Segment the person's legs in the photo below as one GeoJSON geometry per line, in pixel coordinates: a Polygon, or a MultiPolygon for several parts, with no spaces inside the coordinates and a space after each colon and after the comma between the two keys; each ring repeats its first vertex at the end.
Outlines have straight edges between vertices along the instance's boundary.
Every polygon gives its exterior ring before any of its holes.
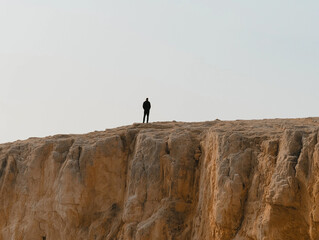
{"type": "Polygon", "coordinates": [[[149,110],[147,113],[147,124],[149,121],[149,110]]]}
{"type": "Polygon", "coordinates": [[[145,120],[146,112],[144,111],[143,122],[144,124],[145,120]]]}

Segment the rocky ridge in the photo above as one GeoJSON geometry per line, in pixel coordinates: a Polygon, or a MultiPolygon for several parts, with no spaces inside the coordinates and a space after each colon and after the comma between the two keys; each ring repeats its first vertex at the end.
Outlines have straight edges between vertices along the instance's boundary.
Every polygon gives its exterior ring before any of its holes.
{"type": "Polygon", "coordinates": [[[169,122],[134,125],[81,135],[59,135],[43,138],[35,138],[0,145],[0,240],[16,239],[35,240],[103,239],[138,240],[160,239],[197,240],[215,239],[220,240],[315,240],[319,238],[319,118],[283,119],[240,121],[216,121],[197,123],[169,122]]]}

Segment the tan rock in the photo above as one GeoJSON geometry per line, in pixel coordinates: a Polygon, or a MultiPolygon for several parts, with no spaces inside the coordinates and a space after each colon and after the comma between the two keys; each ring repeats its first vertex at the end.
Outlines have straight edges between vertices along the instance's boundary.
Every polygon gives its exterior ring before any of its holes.
{"type": "Polygon", "coordinates": [[[56,240],[93,239],[146,240],[152,239],[203,240],[207,239],[226,240],[234,239],[239,240],[319,240],[319,148],[318,139],[319,119],[315,118],[242,121],[217,121],[197,123],[170,122],[162,123],[140,124],[81,135],[59,135],[41,139],[35,138],[0,145],[0,240],[19,239],[31,240],[38,239],[56,240]]]}

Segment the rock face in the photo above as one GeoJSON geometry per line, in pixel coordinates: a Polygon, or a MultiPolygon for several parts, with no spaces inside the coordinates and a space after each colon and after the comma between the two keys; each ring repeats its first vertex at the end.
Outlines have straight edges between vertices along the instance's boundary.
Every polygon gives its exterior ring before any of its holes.
{"type": "Polygon", "coordinates": [[[236,121],[226,122],[217,120],[212,122],[194,123],[169,122],[165,123],[140,124],[83,135],[59,135],[42,139],[34,138],[0,145],[0,240],[42,240],[105,239],[128,240],[170,239],[183,240],[231,240],[315,240],[319,239],[319,118],[236,121]]]}

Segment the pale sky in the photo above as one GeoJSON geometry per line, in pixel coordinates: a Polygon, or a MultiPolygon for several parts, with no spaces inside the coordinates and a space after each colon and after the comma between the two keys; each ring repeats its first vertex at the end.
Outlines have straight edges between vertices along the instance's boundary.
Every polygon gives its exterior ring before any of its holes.
{"type": "Polygon", "coordinates": [[[142,104],[147,96],[152,105],[149,121],[193,121],[249,119],[309,117],[319,116],[319,0],[269,0],[265,1],[247,0],[238,1],[190,0],[0,0],[0,139],[1,143],[32,137],[40,137],[62,133],[83,133],[126,125],[142,121],[143,113],[142,104]]]}

